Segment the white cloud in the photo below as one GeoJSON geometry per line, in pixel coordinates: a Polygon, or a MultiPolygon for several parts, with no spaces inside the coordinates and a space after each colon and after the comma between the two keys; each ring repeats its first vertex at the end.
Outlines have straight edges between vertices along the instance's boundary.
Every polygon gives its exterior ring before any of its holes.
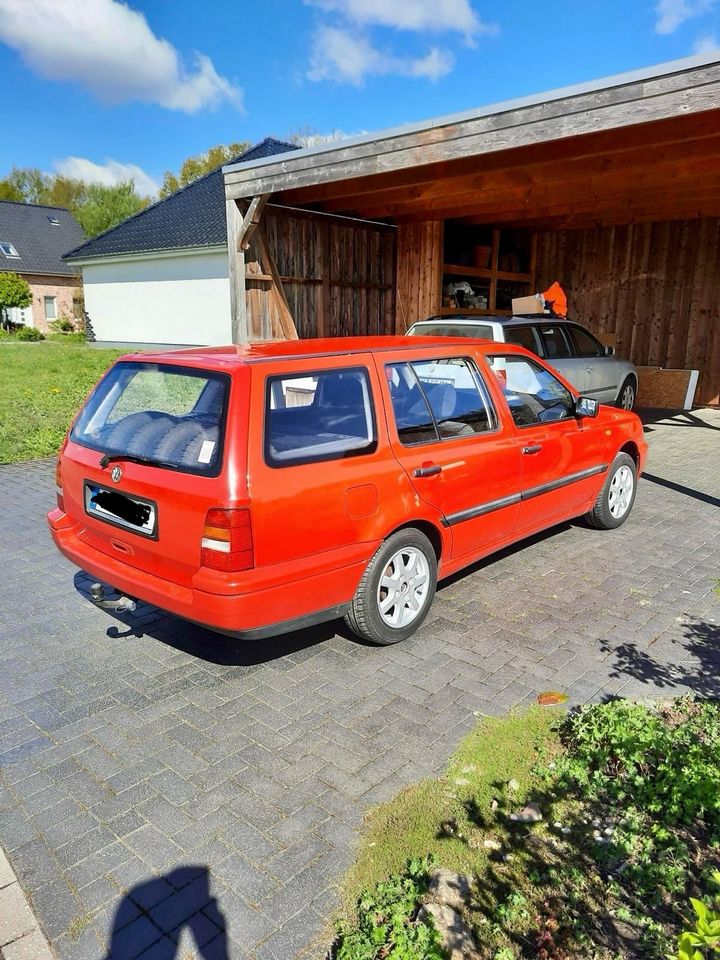
{"type": "Polygon", "coordinates": [[[56,172],[64,176],[106,186],[113,186],[119,183],[132,180],[138,193],[143,196],[154,196],[158,194],[159,184],[140,167],[134,164],[126,164],[109,158],[102,164],[96,163],[86,158],[71,156],[54,163],[56,172]]]}
{"type": "Polygon", "coordinates": [[[366,35],[353,33],[339,27],[321,26],[315,32],[309,70],[306,76],[313,81],[329,80],[361,86],[368,75],[381,75],[394,74],[436,80],[450,71],[455,63],[452,54],[433,47],[426,56],[418,58],[402,57],[377,49],[366,35]]]}
{"type": "Polygon", "coordinates": [[[157,104],[166,108],[190,113],[228,101],[242,107],[242,91],[216,72],[211,59],[200,53],[195,53],[192,67],[186,67],[172,44],[152,32],[144,16],[118,0],[0,0],[0,40],[16,50],[31,69],[51,80],[77,82],[104,102],[111,104],[135,100],[157,104]]]}
{"type": "Polygon", "coordinates": [[[696,54],[705,54],[714,51],[720,52],[720,42],[715,34],[706,34],[699,37],[694,44],[693,51],[696,54]]]}
{"type": "Polygon", "coordinates": [[[349,21],[362,25],[390,27],[402,30],[440,32],[458,32],[470,37],[483,33],[497,33],[497,26],[483,21],[478,17],[468,0],[304,0],[308,4],[341,15],[349,21]]]}
{"type": "Polygon", "coordinates": [[[655,29],[658,34],[671,34],[686,21],[703,15],[711,10],[718,0],[658,0],[655,7],[657,18],[655,29]]]}

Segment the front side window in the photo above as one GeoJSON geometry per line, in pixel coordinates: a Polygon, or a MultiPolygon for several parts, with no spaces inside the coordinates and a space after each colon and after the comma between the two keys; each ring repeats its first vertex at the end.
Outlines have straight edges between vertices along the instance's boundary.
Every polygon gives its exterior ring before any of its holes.
{"type": "Polygon", "coordinates": [[[228,375],[172,365],[138,362],[122,362],[115,365],[94,390],[78,418],[71,435],[73,441],[106,454],[133,457],[153,465],[199,474],[216,475],[220,469],[229,383],[228,375]]]}
{"type": "Polygon", "coordinates": [[[599,357],[605,355],[604,347],[587,331],[581,327],[573,325],[567,328],[574,342],[578,356],[586,358],[599,357]]]}
{"type": "Polygon", "coordinates": [[[45,318],[48,320],[56,319],[57,315],[56,308],[56,298],[53,296],[44,296],[44,306],[45,318]]]}
{"type": "Polygon", "coordinates": [[[572,354],[569,342],[562,327],[557,324],[552,325],[541,325],[537,328],[542,344],[544,357],[548,359],[551,364],[554,360],[569,358],[572,354]]]}
{"type": "Polygon", "coordinates": [[[434,360],[388,364],[386,371],[399,438],[404,445],[413,445],[458,437],[467,437],[494,429],[498,423],[485,386],[472,362],[464,358],[442,358],[434,360]]]}
{"type": "Polygon", "coordinates": [[[524,357],[516,355],[494,355],[486,357],[491,369],[500,383],[515,424],[520,427],[570,418],[574,415],[574,399],[568,390],[545,368],[524,357]]]}
{"type": "Polygon", "coordinates": [[[266,460],[272,467],[342,458],[369,452],[377,446],[372,399],[367,371],[363,368],[344,368],[291,376],[275,376],[268,378],[266,392],[265,435],[266,460]]]}

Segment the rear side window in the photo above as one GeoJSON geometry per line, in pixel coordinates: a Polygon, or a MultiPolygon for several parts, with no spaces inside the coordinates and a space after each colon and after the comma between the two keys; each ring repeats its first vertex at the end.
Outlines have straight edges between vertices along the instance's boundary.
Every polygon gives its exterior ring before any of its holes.
{"type": "Polygon", "coordinates": [[[604,348],[589,332],[578,326],[573,325],[567,329],[574,342],[578,356],[587,358],[604,356],[605,352],[604,348]]]}
{"type": "Polygon", "coordinates": [[[265,446],[266,462],[277,467],[342,458],[369,452],[376,447],[375,419],[367,371],[363,368],[344,368],[339,370],[306,373],[299,376],[277,376],[268,378],[266,387],[265,446]]]}
{"type": "Polygon", "coordinates": [[[439,322],[437,323],[425,323],[412,327],[408,333],[414,336],[431,336],[456,337],[488,339],[493,340],[493,328],[486,324],[455,324],[448,322],[439,322]]]}
{"type": "Polygon", "coordinates": [[[525,326],[513,326],[504,327],[504,333],[506,341],[521,346],[530,351],[537,354],[540,350],[539,343],[534,329],[531,325],[525,326]]]}
{"type": "Polygon", "coordinates": [[[230,377],[225,374],[173,365],[138,362],[117,363],[97,386],[77,419],[71,435],[73,441],[106,454],[139,458],[152,465],[216,477],[220,469],[230,377]]]}
{"type": "Polygon", "coordinates": [[[390,364],[386,371],[399,438],[404,445],[413,445],[458,437],[464,437],[486,432],[496,427],[497,419],[485,386],[472,362],[464,358],[443,358],[435,360],[390,364]]]}
{"type": "Polygon", "coordinates": [[[542,342],[544,357],[548,359],[551,363],[557,359],[567,359],[573,354],[568,340],[562,327],[557,324],[552,325],[542,325],[537,328],[542,342]]]}

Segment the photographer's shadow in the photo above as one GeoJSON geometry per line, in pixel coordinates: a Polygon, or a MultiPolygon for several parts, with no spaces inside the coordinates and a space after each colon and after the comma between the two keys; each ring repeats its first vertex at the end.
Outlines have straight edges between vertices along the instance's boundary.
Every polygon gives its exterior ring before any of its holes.
{"type": "Polygon", "coordinates": [[[230,960],[228,948],[225,919],[210,889],[209,868],[203,865],[184,865],[159,876],[138,884],[127,892],[120,903],[115,914],[108,951],[103,960],[133,960],[142,953],[143,960],[179,960],[180,942],[185,929],[191,934],[197,949],[197,956],[206,960],[230,960]]]}

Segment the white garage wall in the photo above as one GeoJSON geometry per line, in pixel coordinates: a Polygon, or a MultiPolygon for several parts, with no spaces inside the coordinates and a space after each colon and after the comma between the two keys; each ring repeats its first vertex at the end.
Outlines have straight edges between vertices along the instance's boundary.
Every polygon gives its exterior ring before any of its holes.
{"type": "Polygon", "coordinates": [[[141,257],[109,258],[81,264],[86,308],[97,341],[194,345],[223,344],[231,341],[231,324],[228,258],[226,248],[218,248],[210,252],[174,253],[170,255],[145,255],[141,257]]]}

